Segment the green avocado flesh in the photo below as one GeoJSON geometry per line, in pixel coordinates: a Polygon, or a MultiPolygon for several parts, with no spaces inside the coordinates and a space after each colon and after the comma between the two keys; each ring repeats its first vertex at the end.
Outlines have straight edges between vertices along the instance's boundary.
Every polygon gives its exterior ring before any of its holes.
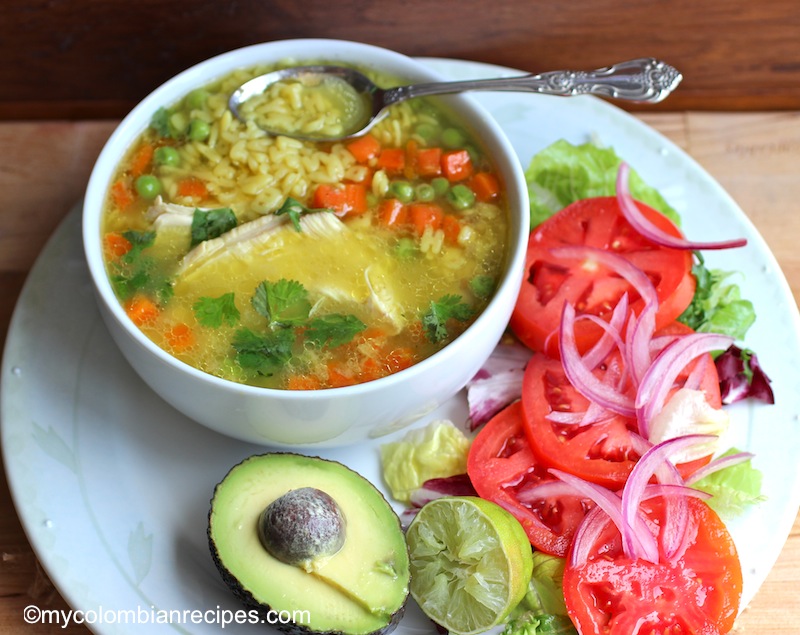
{"type": "Polygon", "coordinates": [[[379,491],[365,479],[340,463],[291,453],[270,453],[250,457],[234,467],[216,487],[211,504],[208,532],[211,553],[224,581],[245,604],[263,611],[304,611],[305,622],[273,626],[292,632],[336,633],[359,635],[390,632],[398,623],[408,597],[409,561],[407,546],[397,515],[379,491]],[[326,494],[336,502],[344,519],[344,542],[333,555],[318,555],[294,564],[288,564],[271,555],[262,543],[259,528],[260,519],[268,506],[288,493],[303,488],[313,488],[326,494]]]}

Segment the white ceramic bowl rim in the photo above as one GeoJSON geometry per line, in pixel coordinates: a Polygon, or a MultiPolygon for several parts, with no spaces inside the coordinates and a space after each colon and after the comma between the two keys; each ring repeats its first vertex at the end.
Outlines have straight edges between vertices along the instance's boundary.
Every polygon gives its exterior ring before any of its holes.
{"type": "Polygon", "coordinates": [[[505,171],[507,192],[519,192],[520,200],[508,200],[509,206],[521,206],[520,228],[516,229],[512,218],[511,240],[508,250],[505,274],[492,299],[475,321],[455,340],[429,357],[400,372],[375,380],[355,385],[318,391],[289,391],[241,384],[203,372],[175,358],[159,347],[130,322],[115,294],[106,273],[102,253],[99,226],[104,200],[113,171],[128,147],[148,125],[152,113],[162,106],[176,102],[192,89],[209,83],[235,69],[292,58],[311,60],[323,59],[345,61],[398,74],[416,75],[415,79],[425,81],[442,80],[440,75],[401,53],[358,42],[330,39],[294,39],[274,41],[240,48],[212,57],[181,72],[151,92],[121,121],[104,146],[91,173],[84,201],[82,230],[85,254],[97,292],[115,319],[123,325],[126,332],[164,364],[180,369],[199,380],[208,382],[217,388],[243,395],[273,393],[289,400],[330,399],[335,393],[355,395],[400,382],[434,364],[440,364],[455,353],[455,343],[468,344],[494,316],[493,306],[509,293],[516,295],[524,264],[528,233],[527,212],[529,207],[524,177],[512,146],[499,126],[487,112],[467,95],[456,95],[441,98],[471,112],[477,123],[493,136],[502,153],[494,157],[495,163],[510,162],[505,171]],[[303,51],[321,51],[310,56],[303,51]]]}

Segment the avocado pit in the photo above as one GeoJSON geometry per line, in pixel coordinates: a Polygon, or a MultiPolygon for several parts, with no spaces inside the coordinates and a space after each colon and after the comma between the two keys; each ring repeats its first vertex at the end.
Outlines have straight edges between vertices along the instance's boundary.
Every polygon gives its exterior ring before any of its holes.
{"type": "Polygon", "coordinates": [[[339,506],[333,498],[324,491],[311,487],[303,487],[291,490],[268,505],[258,519],[258,535],[262,545],[272,556],[286,564],[308,568],[316,560],[334,555],[344,546],[346,534],[346,525],[344,516],[339,506]]]}

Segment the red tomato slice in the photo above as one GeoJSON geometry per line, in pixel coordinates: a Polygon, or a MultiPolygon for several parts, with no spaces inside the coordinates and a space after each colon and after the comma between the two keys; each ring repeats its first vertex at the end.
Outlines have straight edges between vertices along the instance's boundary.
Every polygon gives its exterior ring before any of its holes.
{"type": "MultiPolygon", "coordinates": [[[[607,320],[623,293],[628,292],[632,310],[638,314],[643,306],[643,301],[628,282],[601,266],[557,259],[548,251],[553,247],[571,245],[601,248],[623,256],[646,273],[655,286],[659,302],[656,327],[661,328],[677,318],[690,303],[694,294],[695,280],[691,272],[692,259],[690,251],[659,247],[637,233],[624,218],[615,197],[598,197],[576,201],[537,227],[529,239],[526,263],[526,276],[510,321],[511,330],[532,350],[558,357],[557,333],[564,301],[574,305],[577,314],[593,314],[607,320]]],[[[603,334],[599,326],[587,320],[579,320],[576,326],[576,338],[579,350],[586,351],[603,334]]],[[[646,217],[664,231],[680,237],[682,233],[666,216],[643,204],[637,203],[646,217]]]]}
{"type": "Polygon", "coordinates": [[[557,479],[547,472],[548,466],[538,461],[531,450],[523,430],[522,408],[518,401],[501,411],[485,424],[474,440],[469,453],[467,470],[471,481],[478,495],[503,507],[515,516],[523,526],[533,546],[540,550],[554,555],[565,556],[572,541],[572,536],[588,510],[593,507],[593,502],[572,496],[549,497],[531,504],[523,503],[519,497],[528,488],[557,479]]]}
{"type": "MultiPolygon", "coordinates": [[[[605,420],[585,425],[556,423],[546,417],[552,412],[584,412],[590,403],[567,380],[560,361],[536,353],[529,362],[523,379],[522,404],[524,416],[524,428],[532,450],[539,460],[559,469],[614,490],[622,487],[640,455],[636,452],[631,434],[639,429],[635,419],[614,415],[605,420]]],[[[715,366],[709,357],[699,386],[711,407],[720,408],[719,380],[715,366]]],[[[692,333],[691,328],[676,322],[655,335],[683,334],[692,333]]],[[[710,456],[678,466],[682,474],[688,475],[709,461],[710,456]]],[[[679,377],[673,391],[681,387],[694,366],[693,362],[679,377]]],[[[601,380],[609,365],[604,365],[594,372],[601,380]]]]}
{"type": "MultiPolygon", "coordinates": [[[[688,498],[690,544],[683,555],[674,562],[651,563],[627,558],[622,551],[619,533],[611,521],[594,539],[584,562],[574,562],[572,553],[564,571],[563,586],[568,612],[580,635],[594,635],[598,633],[654,635],[705,635],[729,633],[738,612],[742,589],[742,572],[734,542],[723,522],[702,500],[688,498]]],[[[665,505],[663,499],[657,498],[643,503],[642,510],[658,526],[663,523],[665,505]]]]}
{"type": "MultiPolygon", "coordinates": [[[[554,467],[612,489],[621,488],[640,456],[634,449],[630,431],[636,430],[636,421],[616,414],[606,420],[583,426],[576,424],[563,424],[551,421],[546,417],[552,412],[584,412],[588,407],[589,401],[575,390],[566,377],[560,360],[549,358],[543,355],[534,355],[529,362],[523,379],[522,400],[525,421],[524,428],[533,451],[540,460],[549,462],[554,467]]],[[[605,370],[597,370],[595,375],[602,376],[605,370]]]]}

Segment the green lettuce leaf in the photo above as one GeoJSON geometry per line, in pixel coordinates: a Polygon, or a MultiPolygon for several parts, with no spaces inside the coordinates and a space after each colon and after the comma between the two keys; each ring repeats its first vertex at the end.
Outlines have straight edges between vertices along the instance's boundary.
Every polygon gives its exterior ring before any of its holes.
{"type": "Polygon", "coordinates": [[[512,619],[507,623],[502,635],[577,635],[577,630],[568,616],[562,615],[536,614],[532,612],[526,612],[512,619]]]}
{"type": "Polygon", "coordinates": [[[731,336],[739,340],[743,340],[747,331],[756,319],[755,311],[751,301],[741,298],[739,286],[727,280],[734,273],[718,270],[709,270],[705,265],[701,254],[696,253],[697,261],[692,270],[697,282],[695,293],[691,304],[678,319],[698,332],[713,332],[731,336]]]}
{"type": "MultiPolygon", "coordinates": [[[[534,227],[576,200],[599,196],[613,196],[617,193],[615,183],[621,159],[612,148],[605,148],[589,143],[576,146],[564,140],[559,140],[535,155],[525,173],[530,197],[531,215],[531,226],[534,227]]],[[[677,224],[679,220],[678,214],[655,189],[645,184],[635,171],[631,170],[629,184],[632,197],[662,212],[677,224]]]]}
{"type": "Polygon", "coordinates": [[[565,563],[565,559],[538,551],[533,552],[533,568],[532,575],[527,592],[518,608],[539,615],[543,614],[566,615],[567,612],[564,599],[562,583],[565,563]]]}
{"type": "Polygon", "coordinates": [[[411,430],[401,440],[385,444],[380,447],[380,453],[384,480],[391,491],[394,498],[401,502],[408,503],[412,493],[430,479],[447,477],[466,473],[467,457],[470,445],[470,439],[448,420],[431,421],[425,428],[411,430]]]}
{"type": "MultiPolygon", "coordinates": [[[[761,493],[762,483],[762,473],[752,466],[752,462],[748,460],[713,473],[693,484],[694,488],[704,491],[712,495],[707,501],[708,505],[713,509],[723,518],[731,518],[742,513],[749,506],[765,500],[761,493]]],[[[730,449],[725,455],[737,453],[738,449],[730,449]]]]}

